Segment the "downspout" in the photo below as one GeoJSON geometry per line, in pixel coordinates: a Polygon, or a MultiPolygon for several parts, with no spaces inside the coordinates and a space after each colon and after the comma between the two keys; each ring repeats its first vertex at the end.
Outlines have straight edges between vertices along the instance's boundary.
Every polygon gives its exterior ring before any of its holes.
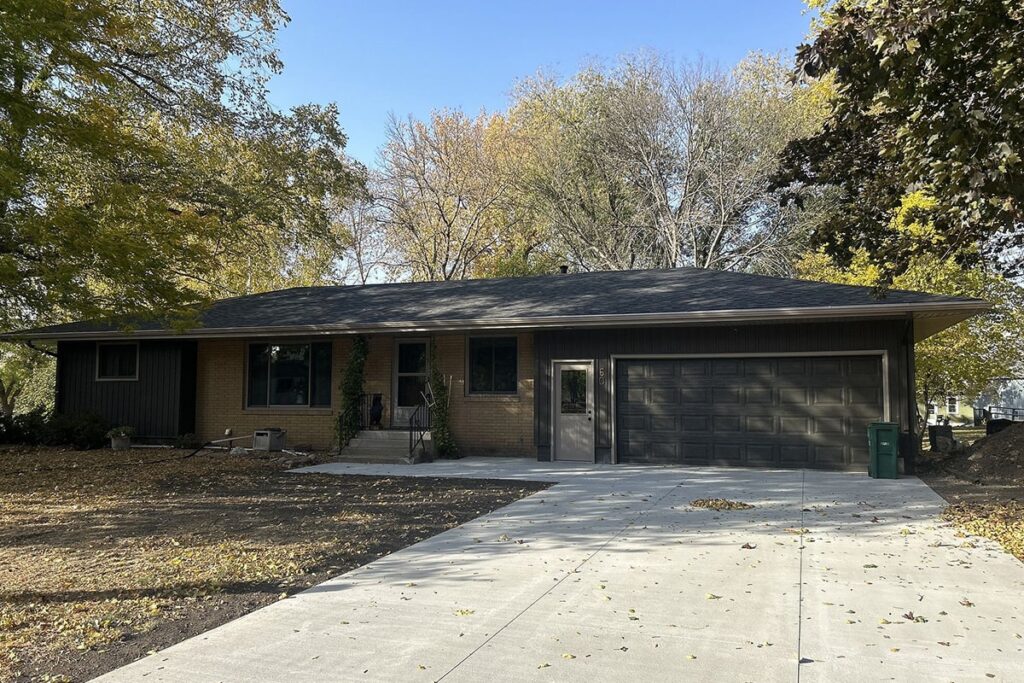
{"type": "Polygon", "coordinates": [[[916,432],[918,419],[917,410],[913,326],[914,328],[914,321],[911,313],[906,322],[903,340],[905,355],[904,361],[906,377],[908,434],[904,448],[904,470],[906,474],[916,474],[916,458],[920,443],[920,437],[916,432]]]}

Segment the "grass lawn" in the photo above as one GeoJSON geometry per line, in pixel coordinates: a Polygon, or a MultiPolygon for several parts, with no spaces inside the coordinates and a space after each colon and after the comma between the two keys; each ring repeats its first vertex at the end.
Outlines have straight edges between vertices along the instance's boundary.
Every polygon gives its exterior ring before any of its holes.
{"type": "Polygon", "coordinates": [[[272,461],[215,454],[181,460],[187,451],[152,450],[75,452],[46,449],[0,451],[0,681],[43,680],[85,680],[442,531],[547,487],[541,483],[473,480],[287,474],[272,461]]]}

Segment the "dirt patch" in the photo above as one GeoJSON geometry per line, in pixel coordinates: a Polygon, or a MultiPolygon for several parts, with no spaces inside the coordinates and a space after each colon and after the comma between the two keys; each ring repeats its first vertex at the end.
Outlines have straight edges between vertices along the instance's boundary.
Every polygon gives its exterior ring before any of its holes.
{"type": "Polygon", "coordinates": [[[287,474],[281,461],[203,454],[182,460],[187,451],[78,452],[35,449],[0,451],[0,681],[85,680],[452,527],[549,486],[535,482],[287,474]]]}
{"type": "Polygon", "coordinates": [[[951,453],[947,455],[928,453],[923,454],[923,463],[930,471],[947,473],[960,479],[983,484],[992,483],[1004,485],[1017,485],[1024,486],[1024,423],[1016,423],[998,433],[978,439],[960,453],[951,453]]]}
{"type": "Polygon", "coordinates": [[[751,509],[755,506],[744,502],[718,498],[711,498],[709,499],[696,499],[691,501],[690,505],[697,508],[719,510],[742,510],[751,509]]]}
{"type": "Polygon", "coordinates": [[[996,434],[979,439],[963,452],[949,455],[924,454],[921,478],[951,505],[944,511],[944,518],[958,526],[963,534],[981,536],[996,541],[1008,552],[1024,561],[1024,423],[1015,424],[996,434]]]}

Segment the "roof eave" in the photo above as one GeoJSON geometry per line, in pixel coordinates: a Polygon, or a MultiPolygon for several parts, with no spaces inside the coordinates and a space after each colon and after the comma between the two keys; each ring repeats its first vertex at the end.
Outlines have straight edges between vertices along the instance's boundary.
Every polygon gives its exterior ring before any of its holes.
{"type": "Polygon", "coordinates": [[[397,321],[367,324],[344,324],[201,328],[176,332],[168,330],[42,332],[30,330],[0,335],[3,340],[173,339],[194,339],[248,337],[307,336],[370,333],[421,333],[468,330],[578,328],[591,327],[626,327],[646,325],[677,325],[697,323],[760,322],[857,318],[894,318],[912,314],[916,317],[952,321],[947,324],[929,325],[926,337],[992,307],[985,301],[965,301],[964,303],[934,302],[896,305],[892,304],[754,309],[739,309],[675,313],[526,317],[491,319],[461,319],[430,321],[397,321]]]}

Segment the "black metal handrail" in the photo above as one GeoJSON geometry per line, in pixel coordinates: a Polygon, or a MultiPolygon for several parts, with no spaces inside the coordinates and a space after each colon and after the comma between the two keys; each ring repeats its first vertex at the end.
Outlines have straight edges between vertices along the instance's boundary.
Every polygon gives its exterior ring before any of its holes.
{"type": "Polygon", "coordinates": [[[422,446],[424,443],[424,437],[429,428],[429,410],[428,406],[424,404],[419,404],[409,417],[409,456],[413,455],[417,446],[422,446]]]}
{"type": "Polygon", "coordinates": [[[1020,408],[1004,406],[990,406],[986,409],[989,419],[1007,419],[1013,421],[1024,421],[1024,408],[1020,408]]]}
{"type": "MultiPolygon", "coordinates": [[[[349,417],[354,410],[358,415],[356,426],[358,430],[366,429],[370,424],[370,412],[372,399],[372,395],[364,393],[360,395],[356,404],[347,408],[340,413],[338,420],[340,425],[347,425],[349,417]]],[[[351,437],[343,441],[343,443],[339,443],[339,451],[347,447],[351,437]]]]}

